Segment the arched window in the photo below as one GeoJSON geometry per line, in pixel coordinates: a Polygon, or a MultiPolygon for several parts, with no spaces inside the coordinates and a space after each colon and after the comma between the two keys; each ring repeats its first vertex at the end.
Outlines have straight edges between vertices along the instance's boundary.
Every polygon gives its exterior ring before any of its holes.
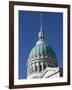
{"type": "Polygon", "coordinates": [[[45,70],[46,66],[44,63],[44,68],[45,70]]]}
{"type": "Polygon", "coordinates": [[[44,40],[44,36],[43,34],[43,38],[44,40]]]}
{"type": "Polygon", "coordinates": [[[50,65],[50,61],[49,59],[47,63],[48,67],[50,67],[51,63],[50,65]]]}
{"type": "Polygon", "coordinates": [[[41,62],[39,62],[40,66],[39,64],[39,72],[43,71],[42,70],[42,66],[41,62]]]}
{"type": "Polygon", "coordinates": [[[48,64],[48,67],[50,67],[50,64],[48,64]]]}
{"type": "Polygon", "coordinates": [[[42,40],[42,35],[41,38],[42,40]]]}
{"type": "Polygon", "coordinates": [[[42,62],[44,63],[44,69],[46,69],[46,62],[42,62]]]}
{"type": "Polygon", "coordinates": [[[40,73],[42,70],[42,66],[40,64],[40,71],[39,69],[40,73]]]}

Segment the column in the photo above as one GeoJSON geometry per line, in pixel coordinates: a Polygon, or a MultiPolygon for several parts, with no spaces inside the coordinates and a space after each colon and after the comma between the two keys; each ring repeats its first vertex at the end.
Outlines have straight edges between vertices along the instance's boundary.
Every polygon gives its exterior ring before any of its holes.
{"type": "Polygon", "coordinates": [[[36,62],[35,65],[35,72],[39,71],[38,70],[38,62],[36,62]]]}
{"type": "Polygon", "coordinates": [[[30,64],[28,64],[28,69],[27,70],[29,76],[30,74],[30,64]]]}
{"type": "Polygon", "coordinates": [[[27,65],[27,77],[29,74],[29,65],[27,65]]]}
{"type": "Polygon", "coordinates": [[[39,72],[40,66],[39,65],[39,61],[38,64],[37,72],[39,72]]]}
{"type": "Polygon", "coordinates": [[[48,64],[46,60],[46,69],[48,66],[48,64]]]}
{"type": "Polygon", "coordinates": [[[30,75],[32,72],[32,68],[30,63],[30,75]]]}
{"type": "Polygon", "coordinates": [[[35,65],[35,61],[34,64],[34,74],[36,72],[35,68],[36,66],[35,65]]]}
{"type": "Polygon", "coordinates": [[[47,65],[48,68],[48,61],[46,61],[47,65]]]}

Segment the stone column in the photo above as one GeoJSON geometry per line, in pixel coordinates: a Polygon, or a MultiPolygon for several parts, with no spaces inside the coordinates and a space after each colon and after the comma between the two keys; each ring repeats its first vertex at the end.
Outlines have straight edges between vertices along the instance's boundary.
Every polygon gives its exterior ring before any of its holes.
{"type": "Polygon", "coordinates": [[[28,63],[27,67],[28,65],[27,72],[27,76],[29,76],[30,72],[30,65],[28,63]]]}
{"type": "Polygon", "coordinates": [[[36,72],[35,69],[35,61],[34,64],[34,74],[36,72]]]}
{"type": "Polygon", "coordinates": [[[46,69],[48,66],[48,64],[46,60],[46,69]]]}
{"type": "Polygon", "coordinates": [[[30,73],[30,65],[28,63],[27,75],[28,77],[30,73]]]}
{"type": "Polygon", "coordinates": [[[29,65],[27,65],[27,77],[29,74],[29,65]]]}
{"type": "Polygon", "coordinates": [[[38,62],[36,62],[35,65],[35,72],[38,72],[38,62]]]}
{"type": "Polygon", "coordinates": [[[30,63],[30,75],[32,72],[32,67],[30,63]]]}
{"type": "Polygon", "coordinates": [[[39,62],[38,60],[38,64],[37,71],[38,73],[40,68],[39,62]]]}

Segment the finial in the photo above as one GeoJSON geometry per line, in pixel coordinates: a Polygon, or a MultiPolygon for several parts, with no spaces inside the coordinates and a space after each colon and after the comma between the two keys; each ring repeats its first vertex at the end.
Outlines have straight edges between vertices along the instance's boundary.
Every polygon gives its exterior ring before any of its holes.
{"type": "Polygon", "coordinates": [[[44,33],[42,27],[42,14],[40,14],[40,23],[41,23],[40,27],[40,31],[38,35],[39,35],[39,40],[44,40],[44,36],[45,38],[44,33]]]}
{"type": "Polygon", "coordinates": [[[42,14],[40,14],[40,20],[41,22],[40,31],[42,31],[42,14]]]}

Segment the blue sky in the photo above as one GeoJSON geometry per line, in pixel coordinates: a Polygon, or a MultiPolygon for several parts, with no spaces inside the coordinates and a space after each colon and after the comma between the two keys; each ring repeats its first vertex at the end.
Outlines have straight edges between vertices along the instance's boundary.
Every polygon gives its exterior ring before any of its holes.
{"type": "Polygon", "coordinates": [[[28,11],[19,11],[19,79],[26,79],[27,75],[27,61],[29,54],[31,50],[35,45],[37,40],[38,40],[38,33],[40,30],[40,14],[42,14],[43,28],[43,29],[45,32],[47,43],[52,47],[56,54],[57,59],[60,67],[63,67],[63,13],[51,12],[44,12],[28,11]]]}

